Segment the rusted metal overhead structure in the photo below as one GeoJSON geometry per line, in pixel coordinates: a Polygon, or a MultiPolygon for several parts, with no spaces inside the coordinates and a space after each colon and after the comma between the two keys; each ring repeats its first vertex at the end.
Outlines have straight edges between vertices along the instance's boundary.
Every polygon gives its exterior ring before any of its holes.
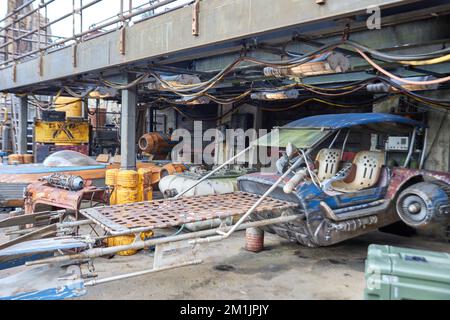
{"type": "MultiPolygon", "coordinates": [[[[163,63],[192,59],[226,52],[228,44],[236,46],[254,38],[291,30],[320,22],[332,22],[338,19],[352,18],[356,15],[365,14],[368,6],[378,6],[382,9],[396,9],[407,11],[407,5],[416,5],[417,12],[432,8],[417,0],[370,0],[348,1],[326,1],[323,5],[311,0],[245,0],[210,0],[200,2],[199,11],[186,7],[163,14],[93,39],[84,41],[72,46],[45,53],[41,57],[8,66],[0,71],[0,91],[25,92],[39,84],[43,86],[73,80],[82,75],[104,72],[106,76],[122,73],[127,67],[146,66],[154,62],[163,63]],[[195,32],[191,27],[195,15],[195,32]],[[422,3],[422,8],[417,4],[422,3]]],[[[449,10],[449,4],[438,0],[435,5],[440,10],[449,10]]]]}

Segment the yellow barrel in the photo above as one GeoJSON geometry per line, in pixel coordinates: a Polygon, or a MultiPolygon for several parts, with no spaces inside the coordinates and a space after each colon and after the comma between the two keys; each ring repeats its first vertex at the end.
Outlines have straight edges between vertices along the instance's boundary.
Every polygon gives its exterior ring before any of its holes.
{"type": "Polygon", "coordinates": [[[117,184],[119,187],[130,188],[137,188],[139,179],[138,174],[136,171],[128,170],[123,170],[118,173],[117,180],[117,184]]]}
{"type": "Polygon", "coordinates": [[[9,165],[19,164],[23,164],[24,162],[24,160],[23,155],[17,154],[11,154],[10,156],[9,154],[8,161],[9,165]]]}
{"type": "MultiPolygon", "coordinates": [[[[135,239],[135,235],[130,235],[126,236],[120,236],[109,238],[106,241],[107,246],[110,247],[129,245],[133,243],[135,239]]],[[[137,253],[137,251],[135,250],[124,250],[126,251],[121,251],[117,253],[117,255],[122,256],[131,256],[137,253]]],[[[140,236],[141,240],[144,241],[152,237],[153,237],[154,233],[151,231],[147,231],[149,232],[141,233],[140,236]]]]}
{"type": "Polygon", "coordinates": [[[117,200],[117,204],[127,204],[134,203],[138,202],[138,189],[136,188],[126,188],[119,186],[117,188],[117,196],[116,194],[117,200]]]}
{"type": "Polygon", "coordinates": [[[106,171],[105,176],[105,184],[113,190],[110,196],[110,205],[116,205],[117,203],[117,176],[119,172],[119,169],[111,169],[106,171]]]}
{"type": "Polygon", "coordinates": [[[82,99],[69,97],[57,97],[54,102],[56,110],[57,111],[66,112],[66,118],[78,118],[82,117],[82,99]]]}
{"type": "Polygon", "coordinates": [[[105,184],[112,187],[117,185],[117,176],[119,172],[119,169],[110,169],[106,171],[105,176],[105,184]]]}

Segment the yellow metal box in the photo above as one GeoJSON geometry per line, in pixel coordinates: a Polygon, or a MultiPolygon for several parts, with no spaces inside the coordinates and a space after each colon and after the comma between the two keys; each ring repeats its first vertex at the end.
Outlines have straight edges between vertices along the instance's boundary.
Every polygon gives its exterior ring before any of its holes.
{"type": "Polygon", "coordinates": [[[54,122],[47,122],[40,120],[35,120],[35,142],[38,143],[70,144],[78,144],[89,143],[89,123],[86,121],[76,121],[54,122]]]}

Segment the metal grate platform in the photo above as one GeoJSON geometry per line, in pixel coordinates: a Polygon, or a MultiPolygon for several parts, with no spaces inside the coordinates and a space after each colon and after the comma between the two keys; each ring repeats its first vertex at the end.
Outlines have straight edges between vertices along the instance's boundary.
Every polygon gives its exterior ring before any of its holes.
{"type": "MultiPolygon", "coordinates": [[[[242,192],[237,192],[228,194],[204,196],[192,198],[185,198],[174,200],[160,200],[149,202],[138,203],[99,208],[93,208],[80,211],[82,215],[91,220],[109,233],[114,234],[137,228],[144,228],[162,229],[172,227],[177,227],[190,223],[245,214],[261,196],[242,192]]],[[[281,212],[285,210],[298,207],[298,204],[283,201],[267,197],[255,211],[256,213],[273,212],[281,212]]]]}

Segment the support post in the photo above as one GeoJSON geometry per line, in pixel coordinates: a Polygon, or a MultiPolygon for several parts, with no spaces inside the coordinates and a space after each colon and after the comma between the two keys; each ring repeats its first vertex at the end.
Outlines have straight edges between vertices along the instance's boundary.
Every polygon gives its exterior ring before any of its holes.
{"type": "MultiPolygon", "coordinates": [[[[133,87],[123,90],[122,89],[122,94],[121,137],[121,168],[127,170],[136,170],[136,121],[137,99],[137,87],[133,87]]],[[[130,83],[135,80],[135,76],[131,74],[127,74],[125,83],[130,83]]]]}
{"type": "Polygon", "coordinates": [[[23,154],[21,155],[27,154],[28,147],[27,144],[28,119],[28,98],[29,97],[25,96],[19,99],[20,101],[20,105],[18,117],[18,135],[17,139],[18,147],[18,154],[23,154]]]}

